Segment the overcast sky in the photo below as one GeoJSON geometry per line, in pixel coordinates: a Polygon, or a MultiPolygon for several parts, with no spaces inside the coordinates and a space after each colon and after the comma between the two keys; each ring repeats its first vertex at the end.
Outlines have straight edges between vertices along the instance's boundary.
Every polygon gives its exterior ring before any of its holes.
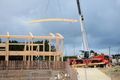
{"type": "MultiPolygon", "coordinates": [[[[11,35],[28,35],[30,31],[34,36],[48,36],[50,32],[51,33],[56,34],[54,33],[59,33],[64,36],[65,42],[64,46],[65,54],[66,55],[74,55],[74,48],[75,50],[75,54],[80,54],[79,50],[83,49],[82,48],[82,42],[83,44],[81,33],[79,19],[78,11],[76,3],[76,0],[59,0],[59,5],[57,1],[58,0],[50,0],[48,7],[47,9],[47,5],[49,0],[0,0],[0,35],[6,35],[7,30],[11,35]],[[48,19],[51,18],[55,18],[74,19],[79,21],[75,23],[65,22],[45,22],[29,24],[29,21],[43,19],[48,19]]],[[[120,40],[120,0],[80,0],[81,7],[82,13],[84,16],[85,21],[84,22],[87,34],[88,41],[89,45],[89,50],[94,50],[95,52],[109,54],[109,50],[108,48],[110,45],[111,49],[111,54],[113,53],[117,53],[118,51],[119,44],[120,40]]]]}

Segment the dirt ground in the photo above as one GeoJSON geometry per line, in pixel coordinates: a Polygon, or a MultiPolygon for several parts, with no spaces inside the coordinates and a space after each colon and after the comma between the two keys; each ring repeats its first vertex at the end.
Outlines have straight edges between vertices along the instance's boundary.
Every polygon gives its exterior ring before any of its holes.
{"type": "Polygon", "coordinates": [[[58,80],[58,75],[59,73],[59,78],[62,80],[62,79],[67,80],[71,80],[69,76],[65,76],[66,72],[67,73],[65,70],[55,71],[50,72],[52,71],[36,71],[32,70],[34,71],[30,70],[6,70],[8,71],[4,70],[1,70],[0,73],[0,80],[29,80],[31,78],[33,80],[51,80],[52,77],[58,80]],[[31,77],[30,75],[30,72],[32,72],[34,73],[31,73],[31,77]]]}
{"type": "Polygon", "coordinates": [[[105,68],[97,68],[111,78],[111,80],[120,80],[120,66],[113,66],[115,67],[105,68]]]}

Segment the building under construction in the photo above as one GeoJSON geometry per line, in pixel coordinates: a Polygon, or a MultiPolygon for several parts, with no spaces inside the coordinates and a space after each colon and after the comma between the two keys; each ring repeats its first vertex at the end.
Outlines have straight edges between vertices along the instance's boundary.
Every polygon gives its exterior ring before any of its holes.
{"type": "Polygon", "coordinates": [[[61,60],[63,61],[63,57],[64,45],[64,38],[61,34],[57,33],[55,34],[57,35],[55,35],[51,33],[50,32],[49,36],[33,36],[32,32],[31,34],[30,32],[28,36],[9,35],[8,31],[7,34],[8,35],[0,35],[0,38],[5,38],[6,40],[6,42],[2,43],[0,43],[0,48],[4,48],[5,49],[0,51],[0,56],[5,56],[5,61],[9,61],[9,56],[23,56],[23,61],[26,61],[27,60],[26,57],[28,56],[28,61],[33,61],[33,56],[42,56],[44,57],[49,56],[49,61],[51,61],[51,56],[55,57],[54,58],[54,61],[58,61],[60,60],[60,56],[61,56],[61,60]],[[43,43],[41,44],[35,44],[34,41],[35,39],[48,39],[49,41],[49,51],[45,51],[45,40],[43,40],[43,43]],[[10,51],[9,48],[10,45],[19,45],[17,46],[22,45],[24,46],[24,50],[22,51],[10,51]],[[9,40],[12,38],[26,39],[29,41],[25,41],[24,43],[9,43],[9,40]],[[51,43],[52,39],[55,39],[56,40],[56,44],[55,47],[56,45],[56,50],[54,51],[55,52],[51,51],[51,43]],[[43,50],[41,51],[39,50],[40,48],[41,46],[43,50]],[[33,47],[36,47],[36,49],[33,49],[33,47]]]}

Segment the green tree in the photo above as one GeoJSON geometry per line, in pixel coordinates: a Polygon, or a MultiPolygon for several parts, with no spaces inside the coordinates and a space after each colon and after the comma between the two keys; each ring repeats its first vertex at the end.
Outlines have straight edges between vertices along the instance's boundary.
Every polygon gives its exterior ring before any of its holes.
{"type": "Polygon", "coordinates": [[[94,56],[98,56],[99,54],[96,52],[92,50],[91,49],[90,53],[94,53],[94,56]]]}
{"type": "Polygon", "coordinates": [[[97,56],[100,55],[96,52],[95,51],[94,56],[97,56]]]}
{"type": "MultiPolygon", "coordinates": [[[[45,40],[45,51],[49,51],[49,41],[47,40],[45,40]]],[[[56,49],[54,45],[51,45],[51,51],[56,51],[56,49]]],[[[33,43],[38,44],[43,44],[43,40],[41,41],[36,41],[33,43]]],[[[43,51],[43,45],[40,45],[39,48],[40,51],[43,51]]],[[[33,46],[34,50],[38,47],[34,46],[34,48],[33,46]]]]}
{"type": "Polygon", "coordinates": [[[2,40],[0,38],[0,43],[2,43],[2,40]]]}
{"type": "Polygon", "coordinates": [[[55,52],[56,50],[55,46],[53,44],[51,47],[51,51],[55,52]]]}
{"type": "MultiPolygon", "coordinates": [[[[23,51],[24,49],[24,45],[9,45],[9,50],[12,51],[23,51]]],[[[20,56],[10,56],[10,60],[22,60],[22,57],[20,56]]],[[[45,40],[45,51],[49,51],[49,41],[47,40],[45,40]]],[[[34,44],[43,44],[43,40],[41,41],[36,41],[32,43],[34,44]]],[[[9,43],[20,43],[18,41],[14,40],[9,40],[9,43]]],[[[51,45],[51,51],[56,51],[56,49],[54,45],[51,45]]],[[[40,45],[39,48],[40,51],[43,51],[43,45],[40,45]]],[[[36,50],[37,46],[33,46],[33,50],[36,50]]],[[[26,49],[28,50],[28,45],[26,49]]],[[[47,57],[47,59],[48,59],[48,58],[47,57]]]]}
{"type": "Polygon", "coordinates": [[[77,56],[64,56],[63,59],[65,61],[68,59],[77,59],[77,56]]]}
{"type": "Polygon", "coordinates": [[[92,49],[90,52],[91,53],[95,53],[92,49]]]}
{"type": "MultiPolygon", "coordinates": [[[[24,45],[9,45],[9,50],[12,51],[23,51],[24,47],[24,45]]],[[[14,40],[10,41],[12,40],[9,40],[9,43],[20,43],[18,41],[14,40]]]]}
{"type": "Polygon", "coordinates": [[[49,51],[49,41],[47,40],[45,40],[45,51],[49,51]]]}
{"type": "Polygon", "coordinates": [[[104,55],[104,53],[99,54],[102,55],[104,55]]]}

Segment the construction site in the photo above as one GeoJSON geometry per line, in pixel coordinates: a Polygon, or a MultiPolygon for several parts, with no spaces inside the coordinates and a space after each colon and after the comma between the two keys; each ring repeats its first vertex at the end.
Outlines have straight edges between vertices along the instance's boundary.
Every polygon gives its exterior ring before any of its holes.
{"type": "MultiPolygon", "coordinates": [[[[99,55],[95,56],[95,53],[90,53],[89,47],[88,44],[87,34],[85,28],[84,21],[84,17],[81,10],[80,1],[76,0],[77,10],[78,8],[78,14],[79,20],[70,19],[56,18],[44,19],[29,21],[28,23],[32,24],[37,23],[57,21],[75,23],[79,21],[80,21],[81,37],[82,35],[84,49],[79,51],[82,54],[76,55],[73,56],[77,58],[69,58],[66,60],[64,59],[65,55],[65,51],[64,46],[65,46],[64,41],[66,38],[62,35],[59,33],[54,34],[49,32],[48,36],[36,36],[31,32],[30,31],[28,35],[12,35],[8,32],[4,35],[0,35],[0,80],[119,80],[120,78],[119,73],[120,75],[120,56],[119,54],[115,55],[111,55],[110,50],[109,48],[109,55],[105,54],[103,55],[99,55]],[[13,38],[18,40],[23,38],[24,42],[18,42],[15,40],[12,42],[13,38]],[[34,41],[38,40],[38,43],[34,41]],[[13,47],[17,47],[14,50],[13,47]],[[5,41],[1,41],[1,39],[3,40],[5,41]]],[[[50,0],[49,0],[47,6],[46,12],[47,12],[49,5],[50,0]]],[[[57,0],[59,6],[60,12],[61,10],[59,0],[57,0]]]]}
{"type": "Polygon", "coordinates": [[[68,63],[63,61],[64,37],[61,35],[57,33],[56,36],[53,34],[51,32],[49,36],[33,36],[31,32],[29,35],[30,36],[21,36],[9,35],[8,31],[7,34],[8,35],[0,35],[0,38],[6,38],[6,42],[4,43],[0,43],[0,47],[4,49],[0,51],[0,56],[6,57],[5,58],[5,60],[1,61],[0,62],[0,80],[34,80],[54,80],[54,78],[57,79],[76,80],[71,78],[77,78],[76,73],[68,64],[68,63]],[[44,40],[42,44],[34,44],[34,39],[37,39],[35,38],[42,39],[49,39],[49,42],[51,42],[51,39],[56,39],[56,51],[51,51],[51,46],[49,43],[49,51],[46,51],[45,49],[45,45],[44,40]],[[24,43],[9,43],[9,39],[11,38],[27,38],[28,41],[24,43]],[[9,48],[10,45],[24,45],[24,47],[23,51],[10,51],[9,48]],[[23,58],[23,60],[22,61],[18,60],[14,60],[10,61],[9,58],[11,56],[22,56],[23,58]],[[41,56],[44,58],[47,56],[49,56],[49,60],[48,61],[44,60],[40,61],[41,60],[33,60],[33,57],[38,57],[41,56]],[[40,48],[41,46],[43,50],[41,51],[39,50],[40,48]],[[38,46],[34,49],[33,48],[34,46],[38,46]],[[53,60],[51,60],[51,57],[53,57],[53,60]],[[74,77],[70,78],[70,75],[74,77]],[[61,41],[61,44],[58,43],[61,41]],[[60,59],[61,56],[61,61],[60,59]],[[27,58],[28,56],[28,60],[27,58]],[[62,50],[59,50],[60,49],[62,50]],[[63,77],[60,77],[61,76],[63,77]]]}

